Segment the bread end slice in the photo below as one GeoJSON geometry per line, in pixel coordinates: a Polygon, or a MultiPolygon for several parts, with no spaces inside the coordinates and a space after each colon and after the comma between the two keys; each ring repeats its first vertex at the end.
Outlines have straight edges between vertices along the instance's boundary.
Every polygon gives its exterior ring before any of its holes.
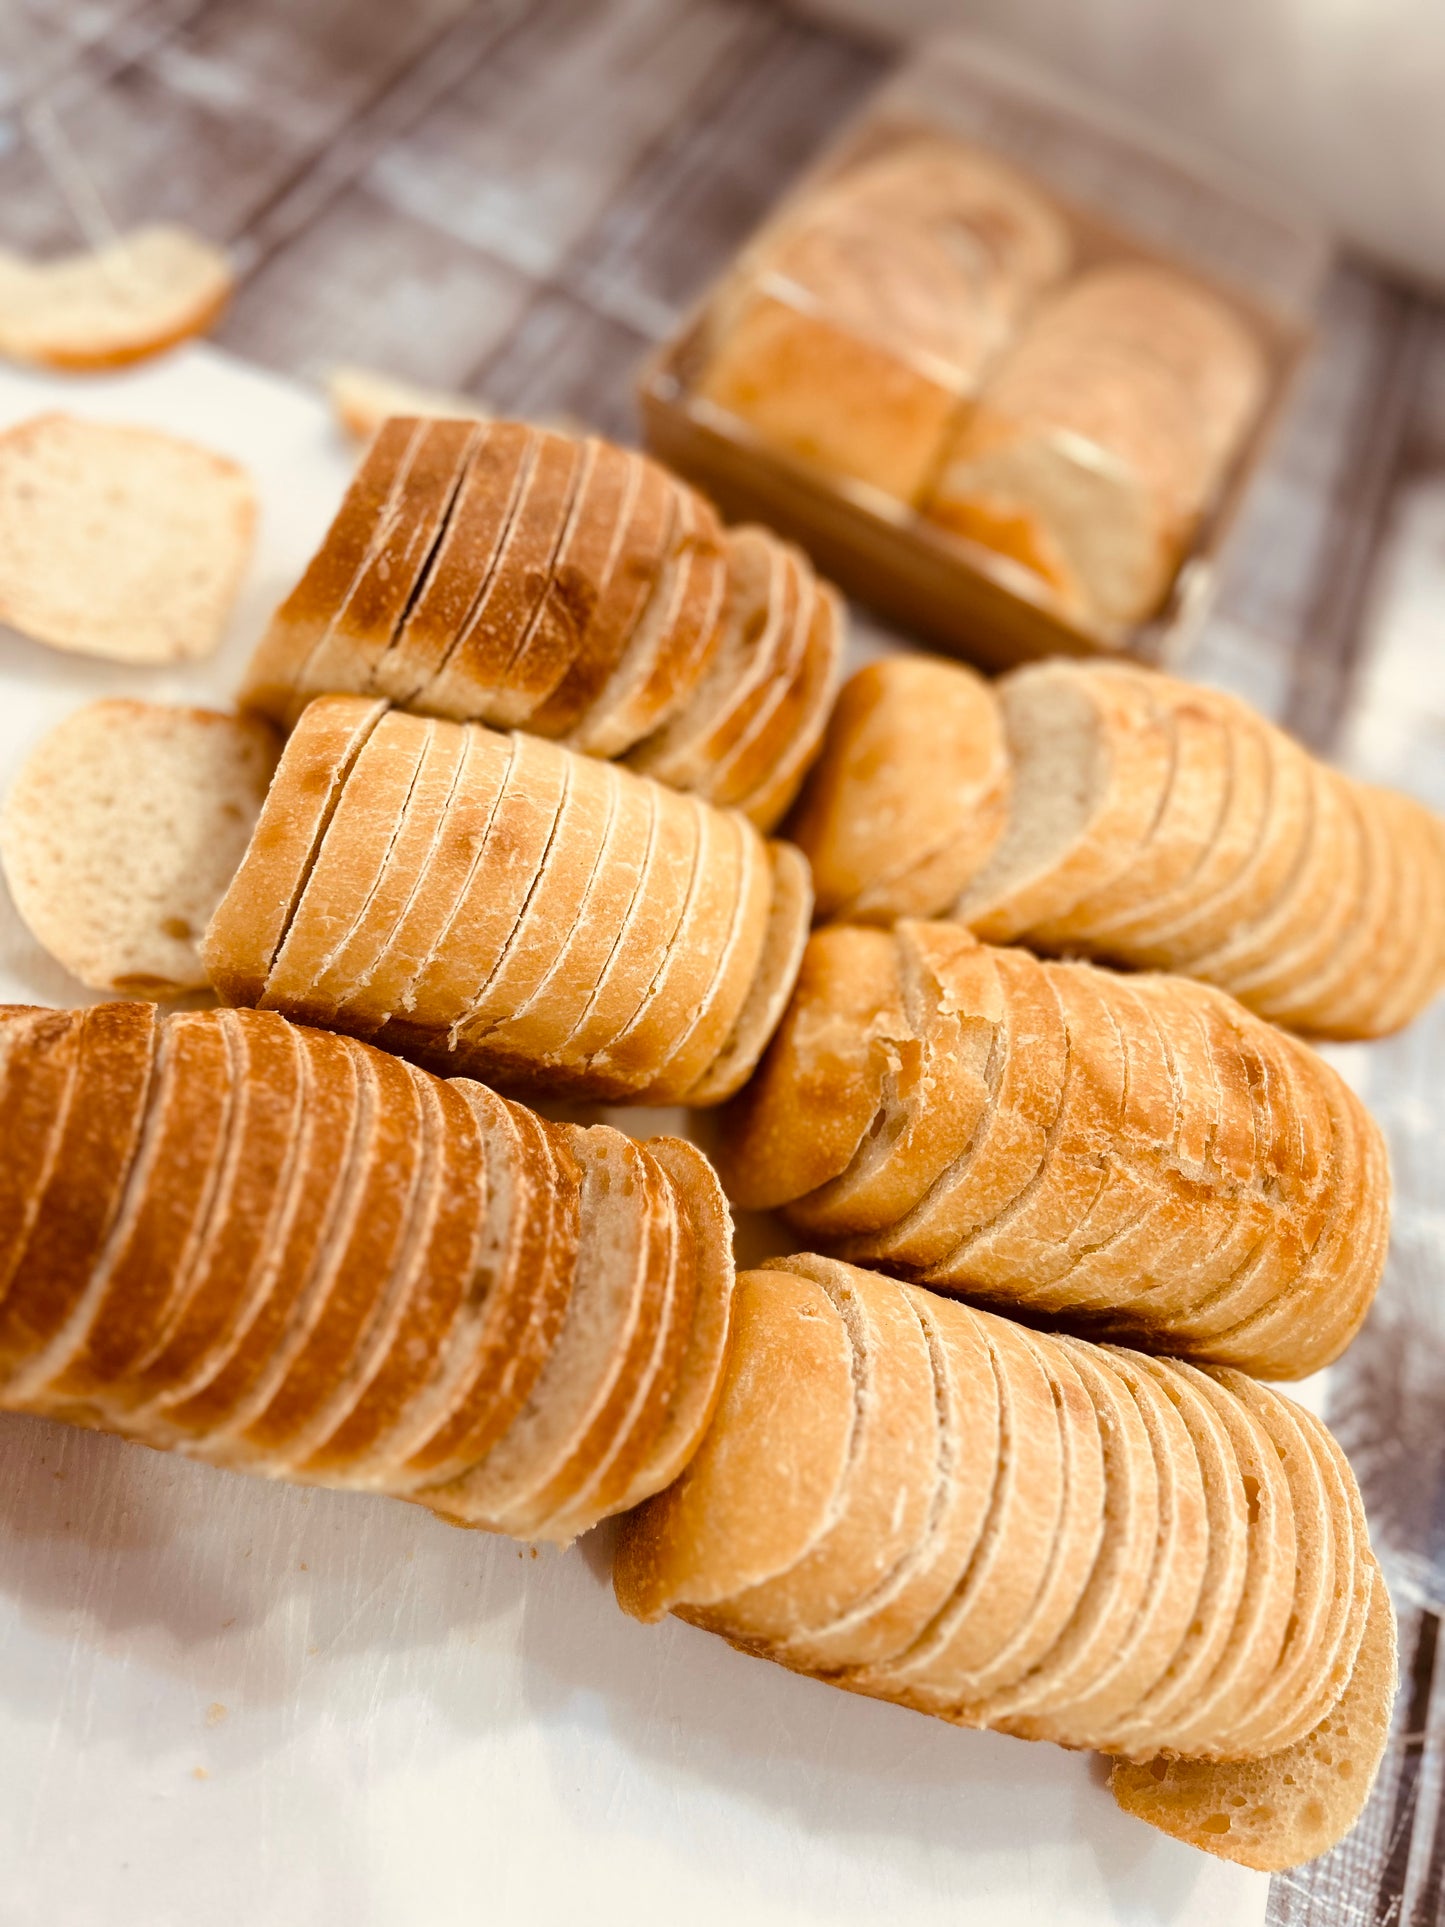
{"type": "Polygon", "coordinates": [[[91,703],[64,720],[31,753],[0,809],[0,861],[21,918],[46,949],[90,988],[149,998],[170,997],[206,984],[197,941],[239,866],[280,749],[269,728],[256,720],[207,710],[111,699],[91,703]]]}
{"type": "Polygon", "coordinates": [[[1263,1872],[1282,1872],[1328,1851],[1350,1831],[1365,1806],[1387,1742],[1396,1683],[1396,1639],[1394,1615],[1384,1578],[1375,1570],[1366,1625],[1354,1672],[1341,1699],[1313,1731],[1294,1745],[1258,1760],[1226,1764],[1161,1758],[1142,1764],[1115,1762],[1110,1786],[1120,1807],[1159,1829],[1202,1850],[1263,1872]]]}

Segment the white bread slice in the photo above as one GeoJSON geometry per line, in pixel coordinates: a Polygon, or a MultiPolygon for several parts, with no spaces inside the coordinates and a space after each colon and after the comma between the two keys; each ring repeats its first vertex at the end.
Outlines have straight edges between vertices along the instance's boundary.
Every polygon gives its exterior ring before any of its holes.
{"type": "Polygon", "coordinates": [[[1107,676],[1053,661],[1014,672],[998,686],[1014,774],[1007,823],[988,860],[959,899],[954,914],[989,941],[1008,942],[1041,923],[1065,917],[1074,906],[1118,875],[1148,838],[1163,801],[1172,760],[1172,730],[1153,704],[1149,672],[1115,670],[1107,676]]]}
{"type": "Polygon", "coordinates": [[[34,639],[63,650],[136,664],[169,663],[208,657],[219,643],[251,550],[256,512],[253,484],[239,465],[206,449],[150,429],[87,421],[55,413],[33,417],[0,436],[0,514],[6,534],[0,549],[0,619],[34,639]]]}
{"type": "Polygon", "coordinates": [[[123,699],[109,699],[86,705],[51,730],[28,756],[0,808],[0,859],[13,899],[28,928],[53,956],[90,988],[165,998],[207,983],[197,944],[243,857],[280,751],[269,727],[255,719],[123,699]]]}
{"type": "Polygon", "coordinates": [[[1351,1830],[1368,1799],[1388,1739],[1397,1680],[1395,1620],[1384,1578],[1375,1568],[1364,1635],[1348,1686],[1333,1708],[1309,1735],[1281,1752],[1248,1762],[1218,1764],[1196,1759],[1155,1760],[1142,1765],[1116,1762],[1109,1785],[1122,1809],[1199,1849],[1264,1872],[1281,1872],[1326,1852],[1351,1830]]]}
{"type": "Polygon", "coordinates": [[[213,326],[232,293],[233,276],[225,254],[184,227],[155,224],[131,231],[102,248],[37,262],[0,252],[0,354],[13,360],[70,370],[104,369],[146,358],[213,326]]]}
{"type": "Polygon", "coordinates": [[[385,421],[394,417],[454,419],[483,421],[489,419],[490,411],[468,396],[423,386],[355,364],[337,364],[326,377],[327,394],[335,416],[345,431],[358,440],[368,442],[385,421]]]}

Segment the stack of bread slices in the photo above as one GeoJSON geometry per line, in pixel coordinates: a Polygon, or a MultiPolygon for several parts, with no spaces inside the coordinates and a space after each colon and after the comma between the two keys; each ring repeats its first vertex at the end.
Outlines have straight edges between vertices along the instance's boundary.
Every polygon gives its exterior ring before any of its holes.
{"type": "Polygon", "coordinates": [[[712,1427],[680,1480],[625,1521],[614,1568],[619,1602],[644,1620],[671,1611],[789,1668],[959,1723],[1115,1753],[1119,1800],[1167,1830],[1253,1867],[1286,1867],[1333,1844],[1358,1817],[1387,1738],[1394,1672],[1394,1615],[1369,1543],[1354,1475],[1328,1431],[1302,1408],[1244,1376],[1039,1333],[868,1272],[804,1253],[739,1279],[735,1346],[712,1427]]]}
{"type": "Polygon", "coordinates": [[[1325,1060],[1213,989],[1177,978],[1123,975],[982,945],[955,924],[904,921],[892,932],[840,925],[811,937],[794,999],[759,1074],[726,1117],[721,1168],[736,1203],[783,1209],[790,1225],[848,1258],[883,1263],[927,1285],[1022,1309],[1029,1316],[1279,1378],[1298,1378],[1336,1358],[1362,1322],[1382,1274],[1388,1233],[1389,1175],[1383,1136],[1364,1107],[1325,1060]]]}
{"type": "Polygon", "coordinates": [[[732,1283],[731,1222],[710,1165],[688,1142],[662,1137],[643,1145],[606,1126],[555,1125],[463,1078],[447,1083],[367,1045],[255,1011],[188,1011],[160,1019],[151,1004],[107,1003],[82,1011],[0,1010],[0,1136],[6,1205],[0,1223],[0,1406],[51,1414],[266,1476],[393,1493],[468,1525],[561,1542],[665,1486],[688,1460],[710,1415],[723,1363],[732,1283]]]}
{"type": "Polygon", "coordinates": [[[834,693],[842,640],[841,604],[799,552],[760,528],[725,531],[705,499],[644,456],[595,437],[581,439],[521,423],[397,418],[387,422],[372,442],[324,542],[257,649],[242,700],[288,727],[315,694],[370,694],[428,715],[521,728],[600,758],[629,757],[637,766],[770,828],[791,803],[819,741],[834,693]]]}
{"type": "Polygon", "coordinates": [[[377,1040],[443,1066],[534,1090],[648,1103],[716,1104],[746,1081],[787,1001],[806,937],[811,904],[807,864],[792,845],[765,842],[745,817],[541,739],[389,711],[381,700],[336,696],[311,703],[289,739],[249,848],[202,944],[213,983],[229,1003],[263,1006],[377,1040]]]}
{"type": "Polygon", "coordinates": [[[1238,698],[1125,663],[1054,661],[1014,671],[993,687],[960,666],[899,657],[864,671],[842,693],[822,756],[791,832],[814,861],[821,913],[877,923],[908,915],[956,917],[986,939],[1177,973],[1217,985],[1265,1017],[1303,1033],[1338,1039],[1382,1036],[1412,1021],[1445,983],[1445,823],[1416,800],[1328,768],[1238,698]],[[937,774],[926,786],[915,779],[921,766],[937,774]]]}

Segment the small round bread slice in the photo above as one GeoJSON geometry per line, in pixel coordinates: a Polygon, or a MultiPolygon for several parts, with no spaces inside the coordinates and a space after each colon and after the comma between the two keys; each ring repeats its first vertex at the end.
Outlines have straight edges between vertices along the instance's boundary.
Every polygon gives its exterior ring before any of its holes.
{"type": "Polygon", "coordinates": [[[269,727],[254,718],[112,698],[79,709],[44,736],[22,765],[0,809],[0,858],[13,900],[27,927],[46,950],[89,987],[135,996],[170,997],[206,985],[207,975],[196,945],[240,866],[280,752],[269,727]]]}
{"type": "Polygon", "coordinates": [[[813,902],[810,871],[805,857],[791,844],[773,840],[766,845],[771,871],[771,898],[763,944],[749,990],[731,1028],[708,1067],[684,1095],[682,1102],[694,1108],[716,1105],[731,1099],[753,1074],[786,1009],[800,971],[807,942],[813,902]]]}
{"type": "Polygon", "coordinates": [[[817,753],[836,693],[844,646],[846,620],[843,601],[829,585],[818,582],[802,660],[764,729],[753,743],[749,758],[757,780],[738,794],[733,805],[763,832],[775,827],[790,808],[817,753]]]}
{"type": "Polygon", "coordinates": [[[987,860],[958,901],[954,913],[986,940],[1005,943],[1046,922],[1063,917],[1080,901],[1116,876],[1146,839],[1159,812],[1172,760],[1173,728],[1153,705],[1148,671],[1096,675],[1079,666],[1053,662],[1014,672],[998,685],[1013,772],[1006,827],[987,860]]]}
{"type": "Polygon", "coordinates": [[[332,411],[341,427],[358,442],[368,442],[386,421],[395,417],[457,419],[485,421],[491,412],[475,399],[459,393],[430,388],[356,364],[337,364],[327,372],[325,386],[332,411]]]}
{"type": "Polygon", "coordinates": [[[226,254],[189,229],[174,224],[152,224],[131,231],[96,249],[35,262],[0,252],[0,355],[15,361],[74,371],[110,369],[148,358],[214,326],[232,294],[234,278],[226,254]]]}
{"type": "Polygon", "coordinates": [[[691,1618],[795,1566],[824,1531],[847,1464],[857,1411],[852,1344],[837,1305],[818,1283],[782,1270],[744,1272],[739,1276],[734,1304],[734,1339],[713,1419],[697,1452],[674,1483],[624,1519],[614,1562],[614,1586],[620,1606],[636,1618],[654,1622],[673,1609],[691,1618]]]}
{"type": "Polygon", "coordinates": [[[1349,1832],[1363,1811],[1388,1741],[1397,1682],[1395,1621],[1385,1581],[1374,1569],[1368,1617],[1354,1670],[1342,1697],[1312,1732],[1285,1750],[1251,1762],[1218,1764],[1196,1759],[1155,1760],[1144,1764],[1116,1763],[1109,1783],[1123,1810],[1200,1849],[1267,1873],[1280,1872],[1325,1853],[1349,1832]]]}
{"type": "Polygon", "coordinates": [[[256,512],[253,484],[239,465],[202,447],[148,428],[119,426],[56,413],[30,418],[0,435],[0,512],[6,535],[0,550],[0,621],[56,649],[132,664],[172,664],[211,656],[220,642],[252,550],[256,512]]]}

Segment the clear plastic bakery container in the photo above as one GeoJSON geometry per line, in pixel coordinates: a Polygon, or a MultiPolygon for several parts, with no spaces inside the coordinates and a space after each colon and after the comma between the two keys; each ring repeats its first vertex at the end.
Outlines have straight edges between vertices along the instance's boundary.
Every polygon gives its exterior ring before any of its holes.
{"type": "Polygon", "coordinates": [[[642,373],[639,396],[648,446],[712,495],[729,519],[761,519],[806,547],[825,574],[899,626],[990,667],[1057,652],[1172,658],[1208,608],[1223,543],[1304,359],[1331,248],[1318,225],[1263,190],[1177,148],[1169,138],[971,35],[929,42],[876,96],[784,200],[642,373]]]}

